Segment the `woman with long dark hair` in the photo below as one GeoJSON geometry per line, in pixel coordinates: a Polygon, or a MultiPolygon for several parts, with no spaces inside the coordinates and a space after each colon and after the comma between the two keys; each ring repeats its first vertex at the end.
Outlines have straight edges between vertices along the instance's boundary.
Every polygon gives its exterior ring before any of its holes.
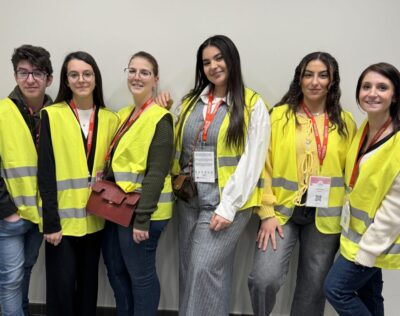
{"type": "Polygon", "coordinates": [[[342,233],[340,241],[340,254],[327,276],[324,289],[329,302],[341,316],[350,315],[355,316],[384,315],[382,291],[383,285],[381,269],[400,269],[400,162],[399,158],[400,140],[398,133],[400,129],[400,72],[393,66],[386,63],[378,63],[367,67],[360,76],[357,84],[356,95],[357,103],[368,116],[357,133],[347,155],[345,181],[347,196],[342,215],[342,233]]]}
{"type": "Polygon", "coordinates": [[[234,250],[241,233],[249,220],[253,209],[260,205],[265,155],[269,139],[269,117],[266,105],[257,93],[245,87],[242,78],[239,53],[233,42],[227,36],[217,35],[209,38],[200,45],[197,54],[195,86],[183,99],[180,116],[176,128],[176,151],[173,167],[173,174],[188,174],[194,184],[194,189],[190,197],[183,198],[178,196],[176,203],[179,221],[179,241],[180,261],[179,268],[180,314],[185,315],[229,315],[234,250]]]}
{"type": "Polygon", "coordinates": [[[59,91],[54,105],[44,108],[42,114],[38,159],[38,180],[40,193],[43,201],[42,215],[45,246],[47,315],[83,316],[96,315],[98,272],[98,266],[104,220],[86,212],[86,206],[90,193],[90,188],[98,175],[103,170],[105,154],[118,125],[118,118],[116,114],[106,109],[103,98],[101,74],[93,57],[87,53],[78,51],[67,55],[62,65],[59,91]]]}
{"type": "Polygon", "coordinates": [[[342,110],[340,103],[339,71],[337,62],[329,53],[315,52],[304,57],[296,68],[289,90],[271,112],[271,140],[266,165],[267,172],[263,196],[262,206],[258,211],[261,223],[257,238],[257,244],[252,271],[249,277],[249,286],[252,304],[255,315],[269,315],[274,307],[277,293],[288,273],[290,258],[298,240],[300,244],[300,250],[295,291],[291,309],[291,315],[323,315],[325,300],[322,289],[324,279],[333,261],[339,244],[340,218],[344,194],[343,175],[346,155],[356,128],[351,114],[342,110]]]}

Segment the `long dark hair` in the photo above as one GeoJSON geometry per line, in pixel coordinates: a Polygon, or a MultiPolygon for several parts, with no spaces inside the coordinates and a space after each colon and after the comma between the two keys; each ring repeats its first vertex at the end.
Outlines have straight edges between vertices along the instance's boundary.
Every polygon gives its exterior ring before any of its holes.
{"type": "Polygon", "coordinates": [[[388,63],[380,62],[382,63],[373,64],[366,68],[361,74],[359,78],[357,83],[356,94],[356,100],[359,106],[360,105],[359,94],[363,80],[367,73],[372,72],[378,73],[386,78],[390,80],[394,87],[394,93],[391,104],[389,108],[389,112],[392,119],[392,123],[395,131],[400,130],[400,74],[398,69],[392,65],[388,63]]]}
{"type": "Polygon", "coordinates": [[[230,98],[227,101],[230,106],[229,113],[230,117],[228,129],[226,137],[226,143],[229,147],[233,147],[237,149],[244,148],[246,127],[244,121],[245,102],[244,93],[244,85],[241,71],[240,58],[238,50],[232,40],[226,36],[222,35],[215,35],[205,40],[199,47],[197,52],[195,78],[195,86],[188,94],[183,97],[183,100],[189,99],[189,105],[182,114],[179,122],[178,135],[180,135],[185,117],[189,111],[197,102],[202,91],[209,85],[213,88],[212,84],[207,78],[204,72],[203,63],[203,51],[206,47],[213,46],[219,49],[226,64],[228,72],[227,85],[227,95],[230,98]]]}
{"type": "MultiPolygon", "coordinates": [[[[275,106],[287,104],[290,111],[294,114],[298,111],[300,103],[304,98],[301,87],[301,81],[304,75],[305,70],[309,62],[316,60],[318,60],[325,64],[327,68],[330,81],[328,88],[328,91],[326,99],[326,110],[333,128],[338,128],[338,131],[341,136],[347,136],[348,133],[346,125],[341,115],[343,110],[340,103],[341,92],[340,85],[339,67],[335,58],[328,53],[324,52],[314,52],[305,56],[296,67],[293,79],[290,85],[289,89],[279,102],[275,106]]],[[[289,113],[287,113],[288,118],[289,113]]]]}
{"type": "Polygon", "coordinates": [[[70,53],[66,56],[62,65],[60,77],[60,84],[58,93],[56,98],[54,102],[57,103],[70,101],[72,98],[72,92],[69,86],[68,87],[67,69],[69,61],[75,59],[80,60],[90,65],[93,69],[95,81],[95,87],[93,93],[93,100],[95,105],[99,107],[105,107],[104,98],[103,99],[102,79],[101,74],[96,62],[93,57],[89,54],[85,52],[80,51],[70,53]]]}

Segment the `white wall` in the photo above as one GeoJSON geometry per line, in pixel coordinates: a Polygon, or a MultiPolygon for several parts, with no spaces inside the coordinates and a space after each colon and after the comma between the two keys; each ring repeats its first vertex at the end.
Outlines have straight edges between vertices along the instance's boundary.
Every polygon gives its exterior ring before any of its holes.
{"type": "MultiPolygon", "coordinates": [[[[381,61],[391,62],[399,68],[400,44],[398,39],[400,2],[396,0],[333,0],[280,0],[227,1],[209,0],[196,1],[182,0],[147,1],[125,0],[104,1],[98,0],[69,0],[12,1],[0,0],[0,38],[1,42],[0,59],[0,97],[7,96],[14,86],[13,75],[10,59],[14,48],[25,43],[44,46],[52,53],[55,79],[48,92],[53,96],[57,93],[59,70],[64,56],[69,52],[77,50],[89,51],[96,59],[103,74],[106,101],[110,107],[117,109],[131,102],[122,71],[131,55],[138,50],[150,51],[158,60],[161,70],[160,88],[170,90],[177,101],[192,86],[194,78],[195,54],[200,43],[210,36],[219,33],[226,34],[234,40],[241,54],[243,72],[247,85],[261,93],[266,101],[272,105],[279,100],[288,87],[296,65],[305,54],[317,50],[328,51],[336,57],[340,65],[342,84],[342,103],[345,108],[353,112],[358,123],[362,122],[363,115],[355,104],[354,95],[356,81],[361,71],[370,64],[381,61]]],[[[177,276],[176,223],[172,223],[161,241],[158,261],[162,284],[161,309],[177,309],[177,276]]],[[[247,275],[256,225],[254,220],[245,233],[239,247],[236,273],[237,277],[232,310],[236,312],[251,313],[247,290],[247,275]]],[[[385,294],[387,315],[396,315],[400,305],[398,284],[400,280],[400,272],[385,272],[385,294]]],[[[44,302],[44,264],[42,253],[32,279],[31,297],[33,302],[44,302]]],[[[114,301],[102,266],[100,273],[99,305],[112,305],[114,301]]],[[[276,312],[285,316],[289,311],[287,300],[280,298],[277,303],[276,312]]],[[[295,280],[292,272],[283,291],[286,299],[295,280]]],[[[325,315],[333,315],[332,310],[325,315]]]]}

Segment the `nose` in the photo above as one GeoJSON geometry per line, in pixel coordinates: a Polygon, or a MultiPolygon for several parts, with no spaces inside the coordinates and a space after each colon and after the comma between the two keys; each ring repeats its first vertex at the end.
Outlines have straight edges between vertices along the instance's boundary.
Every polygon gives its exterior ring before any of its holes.
{"type": "Polygon", "coordinates": [[[217,67],[217,62],[215,60],[211,60],[210,65],[212,69],[213,69],[217,67]]]}
{"type": "Polygon", "coordinates": [[[27,82],[35,82],[35,77],[34,79],[33,73],[28,73],[28,75],[26,79],[27,82]]]}
{"type": "Polygon", "coordinates": [[[374,87],[370,87],[372,88],[368,91],[368,95],[373,97],[377,96],[377,89],[374,87]]]}
{"type": "Polygon", "coordinates": [[[312,78],[311,84],[312,83],[313,85],[317,85],[319,83],[318,80],[318,75],[314,75],[312,78]]]}

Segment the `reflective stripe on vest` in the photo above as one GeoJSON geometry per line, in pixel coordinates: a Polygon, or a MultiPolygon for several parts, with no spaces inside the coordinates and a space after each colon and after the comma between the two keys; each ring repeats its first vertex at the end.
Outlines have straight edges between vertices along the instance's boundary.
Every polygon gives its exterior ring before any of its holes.
{"type": "Polygon", "coordinates": [[[7,98],[0,101],[0,174],[4,179],[8,193],[16,206],[19,216],[34,223],[39,223],[40,219],[38,209],[38,205],[40,201],[37,185],[37,153],[30,130],[18,108],[11,99],[7,98]]]}
{"type": "MultiPolygon", "coordinates": [[[[147,162],[148,154],[152,140],[154,136],[158,122],[166,115],[170,116],[172,122],[172,115],[165,109],[157,105],[153,105],[145,110],[130,128],[126,132],[121,138],[116,147],[112,159],[112,169],[114,174],[115,180],[119,187],[126,192],[141,191],[144,177],[147,167],[147,162]]],[[[172,217],[172,213],[174,198],[172,191],[171,177],[167,175],[164,181],[164,185],[158,202],[156,211],[151,215],[151,220],[164,220],[172,217]]],[[[132,111],[132,106],[122,109],[119,113],[122,125],[132,111]]]]}
{"type": "MultiPolygon", "coordinates": [[[[217,145],[217,164],[218,182],[220,197],[225,186],[229,179],[235,171],[244,149],[239,150],[239,151],[226,146],[226,135],[229,124],[229,115],[226,115],[222,123],[218,134],[217,145]]],[[[242,210],[261,205],[261,200],[264,181],[265,170],[263,169],[257,184],[253,192],[246,203],[239,209],[242,210]]],[[[177,175],[180,170],[179,159],[180,159],[182,143],[182,137],[185,123],[191,112],[191,110],[189,110],[186,116],[181,129],[181,135],[175,135],[175,152],[172,171],[172,174],[177,175]]],[[[249,113],[251,113],[254,106],[260,97],[257,93],[245,87],[245,103],[246,109],[244,112],[245,125],[248,126],[249,120],[249,113]]],[[[182,105],[181,113],[183,113],[191,100],[185,100],[182,105]]],[[[178,127],[175,131],[179,131],[178,127]]]]}
{"type": "MultiPolygon", "coordinates": [[[[271,133],[272,165],[272,191],[276,198],[276,204],[274,208],[277,218],[282,226],[291,218],[295,206],[293,201],[298,190],[297,170],[296,139],[296,123],[295,116],[289,109],[287,105],[274,108],[271,114],[271,125],[272,129],[271,133]]],[[[340,224],[340,217],[345,191],[343,173],[345,162],[345,158],[353,136],[355,132],[355,124],[350,113],[346,112],[342,112],[342,117],[345,122],[349,136],[346,138],[339,135],[337,128],[329,130],[329,137],[327,153],[319,175],[323,176],[327,176],[331,178],[331,185],[328,208],[317,208],[316,213],[316,226],[321,233],[329,234],[340,233],[341,229],[340,224]]]]}
{"type": "Polygon", "coordinates": [[[65,102],[53,105],[44,109],[48,113],[57,179],[58,214],[59,214],[63,235],[72,236],[82,236],[99,231],[104,227],[104,220],[95,216],[86,213],[85,207],[90,194],[90,184],[93,183],[97,173],[103,170],[106,151],[117,128],[118,124],[118,116],[114,113],[106,109],[100,108],[98,111],[96,144],[92,174],[88,177],[88,171],[86,154],[80,126],[71,108],[65,102]]]}

